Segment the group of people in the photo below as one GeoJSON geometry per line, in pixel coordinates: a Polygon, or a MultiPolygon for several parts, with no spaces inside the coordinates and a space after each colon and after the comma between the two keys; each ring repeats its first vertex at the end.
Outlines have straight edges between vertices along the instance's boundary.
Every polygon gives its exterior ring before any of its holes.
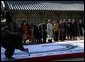
{"type": "Polygon", "coordinates": [[[30,24],[25,21],[23,21],[23,22],[19,28],[19,31],[22,37],[22,39],[24,42],[25,44],[26,42],[26,40],[29,39],[29,41],[40,43],[46,43],[46,39],[49,38],[48,41],[54,39],[54,41],[57,41],[62,40],[60,41],[69,40],[77,40],[77,37],[80,36],[80,37],[84,35],[84,27],[82,21],[82,20],[69,19],[67,20],[68,19],[59,20],[51,21],[50,19],[46,21],[41,22],[43,23],[36,24],[32,24],[34,23],[30,24]]]}
{"type": "Polygon", "coordinates": [[[83,36],[84,33],[83,32],[84,27],[82,21],[82,20],[68,19],[69,20],[64,19],[62,21],[61,19],[58,23],[58,21],[54,22],[53,27],[54,39],[55,41],[62,40],[60,41],[69,40],[77,40],[78,35],[79,36],[83,36]]]}
{"type": "Polygon", "coordinates": [[[49,39],[52,43],[52,40],[57,41],[62,40],[60,41],[69,40],[76,40],[78,36],[79,37],[82,37],[84,34],[84,23],[83,25],[82,20],[69,19],[65,19],[55,20],[53,21],[49,19],[49,20],[44,21],[40,23],[34,24],[36,23],[29,23],[29,22],[25,20],[20,24],[17,26],[15,22],[10,22],[11,24],[9,27],[11,28],[8,30],[18,32],[22,38],[23,43],[26,43],[26,40],[29,40],[29,42],[42,43],[46,43],[47,41],[46,42],[47,38],[49,43],[49,39]]]}
{"type": "Polygon", "coordinates": [[[38,24],[32,24],[34,23],[30,24],[28,22],[24,21],[23,22],[20,26],[19,28],[18,26],[18,31],[20,34],[24,43],[26,43],[26,40],[29,40],[30,43],[30,41],[38,43],[44,42],[42,43],[46,42],[47,35],[46,28],[47,30],[46,23],[45,22],[38,24]],[[43,39],[43,40],[42,41],[42,39],[43,39]]]}

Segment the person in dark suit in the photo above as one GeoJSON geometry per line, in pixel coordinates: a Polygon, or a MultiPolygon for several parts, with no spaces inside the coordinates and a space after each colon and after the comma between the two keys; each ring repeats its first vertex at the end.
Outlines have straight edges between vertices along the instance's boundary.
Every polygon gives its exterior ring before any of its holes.
{"type": "Polygon", "coordinates": [[[71,36],[73,40],[77,40],[78,32],[78,25],[75,19],[72,19],[72,24],[71,28],[72,26],[71,32],[71,36]]]}
{"type": "Polygon", "coordinates": [[[42,43],[42,26],[41,22],[38,26],[38,38],[37,43],[42,43]]]}
{"type": "Polygon", "coordinates": [[[72,31],[71,33],[72,29],[71,31],[72,27],[71,29],[72,26],[71,19],[68,19],[67,26],[67,36],[68,40],[71,40],[72,39],[71,35],[72,31]]]}
{"type": "Polygon", "coordinates": [[[33,25],[33,30],[34,42],[37,43],[38,37],[38,27],[35,25],[33,25]]]}
{"type": "Polygon", "coordinates": [[[67,40],[67,36],[68,30],[68,20],[66,19],[64,24],[65,26],[65,37],[64,35],[65,40],[67,40]]]}
{"type": "Polygon", "coordinates": [[[63,41],[65,40],[65,25],[63,21],[61,19],[60,22],[59,26],[60,30],[60,40],[63,41]]]}
{"type": "Polygon", "coordinates": [[[5,54],[6,58],[11,59],[13,54],[14,54],[15,49],[18,49],[22,51],[26,51],[28,50],[24,48],[23,45],[21,37],[19,34],[10,32],[11,31],[7,30],[7,28],[3,30],[1,30],[1,46],[5,48],[6,50],[5,49],[5,54]]]}
{"type": "Polygon", "coordinates": [[[81,19],[80,19],[78,23],[79,29],[78,28],[79,32],[80,33],[78,33],[80,38],[82,39],[83,33],[83,23],[81,19]]]}
{"type": "Polygon", "coordinates": [[[43,43],[46,43],[47,33],[46,29],[47,31],[47,25],[45,21],[44,21],[42,25],[43,33],[42,32],[43,43]]]}

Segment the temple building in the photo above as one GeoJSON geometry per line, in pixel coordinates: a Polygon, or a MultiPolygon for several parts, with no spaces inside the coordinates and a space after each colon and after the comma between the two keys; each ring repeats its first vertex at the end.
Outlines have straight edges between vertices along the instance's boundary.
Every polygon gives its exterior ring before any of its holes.
{"type": "Polygon", "coordinates": [[[80,19],[84,20],[84,2],[82,1],[4,1],[6,8],[5,6],[6,13],[8,13],[12,19],[12,20],[17,22],[18,25],[20,23],[24,20],[29,21],[29,23],[38,23],[43,21],[44,20],[51,19],[52,21],[58,19],[70,19],[68,18],[80,19]]]}

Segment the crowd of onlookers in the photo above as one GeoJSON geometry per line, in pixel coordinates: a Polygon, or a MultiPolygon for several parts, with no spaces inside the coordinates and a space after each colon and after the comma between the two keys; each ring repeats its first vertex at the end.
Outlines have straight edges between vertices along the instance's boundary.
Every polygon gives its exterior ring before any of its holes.
{"type": "Polygon", "coordinates": [[[83,27],[84,23],[83,25],[82,20],[68,19],[69,20],[63,19],[64,20],[59,20],[51,21],[50,19],[46,21],[41,22],[43,23],[36,24],[32,24],[34,23],[30,24],[28,22],[24,21],[23,22],[20,26],[18,32],[20,32],[20,34],[22,37],[23,42],[24,40],[24,44],[28,38],[30,42],[31,41],[39,43],[46,43],[46,39],[49,38],[48,41],[50,38],[50,40],[54,39],[54,41],[57,41],[62,40],[60,41],[69,40],[77,40],[77,37],[80,36],[80,37],[84,35],[84,25],[83,27]]]}
{"type": "Polygon", "coordinates": [[[12,28],[10,29],[14,31],[19,33],[22,38],[22,40],[25,44],[27,39],[28,40],[30,41],[28,42],[32,41],[30,42],[42,43],[46,43],[47,41],[46,41],[48,37],[48,42],[50,41],[52,42],[52,38],[55,42],[56,41],[62,40],[60,41],[69,40],[77,40],[77,37],[83,38],[82,37],[84,34],[84,25],[82,21],[82,20],[68,19],[55,20],[53,21],[49,19],[49,20],[44,21],[38,24],[33,23],[29,23],[29,22],[25,20],[21,23],[23,24],[19,24],[17,27],[15,22],[11,23],[12,28]],[[13,29],[14,27],[14,30],[13,29]]]}

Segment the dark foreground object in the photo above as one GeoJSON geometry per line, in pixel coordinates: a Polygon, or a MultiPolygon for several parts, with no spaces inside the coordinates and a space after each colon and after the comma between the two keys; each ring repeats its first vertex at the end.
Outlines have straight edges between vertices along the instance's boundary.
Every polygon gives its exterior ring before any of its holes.
{"type": "Polygon", "coordinates": [[[28,53],[28,50],[23,47],[23,45],[22,40],[19,34],[10,32],[6,30],[2,30],[1,33],[1,46],[5,48],[6,49],[5,54],[6,58],[10,59],[10,57],[11,59],[13,54],[14,54],[15,49],[18,49],[22,51],[27,51],[28,53]]]}

